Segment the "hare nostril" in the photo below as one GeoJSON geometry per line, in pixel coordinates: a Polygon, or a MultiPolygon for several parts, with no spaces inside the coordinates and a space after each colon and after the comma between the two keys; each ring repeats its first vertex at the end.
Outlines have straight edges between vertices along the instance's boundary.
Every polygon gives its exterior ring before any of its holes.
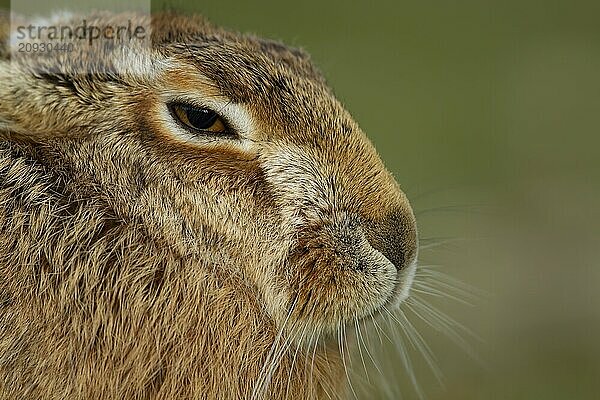
{"type": "Polygon", "coordinates": [[[385,256],[388,260],[394,264],[397,270],[401,270],[411,263],[416,255],[417,247],[417,233],[415,221],[411,211],[402,210],[393,213],[381,221],[374,221],[367,224],[366,229],[366,235],[371,245],[385,256]]]}

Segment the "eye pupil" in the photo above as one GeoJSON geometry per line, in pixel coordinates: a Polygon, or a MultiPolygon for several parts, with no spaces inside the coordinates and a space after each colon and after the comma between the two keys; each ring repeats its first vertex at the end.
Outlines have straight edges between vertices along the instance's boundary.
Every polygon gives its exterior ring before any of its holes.
{"type": "Polygon", "coordinates": [[[186,110],[187,117],[189,121],[192,126],[198,129],[206,129],[210,128],[218,117],[218,115],[212,111],[207,109],[187,108],[186,106],[186,110]]]}
{"type": "Polygon", "coordinates": [[[173,117],[188,130],[196,134],[201,133],[212,133],[225,134],[227,130],[225,124],[218,114],[210,109],[198,107],[192,105],[179,103],[169,103],[168,107],[173,117]]]}

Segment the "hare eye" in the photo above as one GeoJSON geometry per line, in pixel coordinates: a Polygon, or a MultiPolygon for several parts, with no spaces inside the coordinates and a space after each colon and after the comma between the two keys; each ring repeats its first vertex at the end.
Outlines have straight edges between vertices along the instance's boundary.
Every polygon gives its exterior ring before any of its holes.
{"type": "Polygon", "coordinates": [[[227,129],[225,123],[217,113],[207,108],[200,108],[192,105],[180,103],[170,103],[168,107],[173,117],[186,127],[187,129],[195,132],[220,134],[227,133],[227,129]]]}

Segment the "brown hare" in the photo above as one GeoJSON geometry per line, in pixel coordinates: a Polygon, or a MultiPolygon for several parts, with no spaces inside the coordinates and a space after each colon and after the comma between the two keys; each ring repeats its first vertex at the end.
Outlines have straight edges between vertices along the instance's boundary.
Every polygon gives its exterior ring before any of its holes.
{"type": "MultiPolygon", "coordinates": [[[[409,202],[361,129],[335,97],[305,52],[273,41],[226,31],[199,18],[166,13],[151,18],[101,14],[86,21],[89,26],[126,25],[130,21],[151,27],[151,39],[119,51],[99,41],[47,56],[12,51],[6,21],[3,25],[0,67],[0,399],[279,399],[344,398],[350,394],[338,341],[342,326],[376,317],[383,309],[397,307],[408,294],[416,266],[417,241],[416,224],[409,202]]],[[[75,25],[81,20],[69,15],[61,23],[75,25]]]]}

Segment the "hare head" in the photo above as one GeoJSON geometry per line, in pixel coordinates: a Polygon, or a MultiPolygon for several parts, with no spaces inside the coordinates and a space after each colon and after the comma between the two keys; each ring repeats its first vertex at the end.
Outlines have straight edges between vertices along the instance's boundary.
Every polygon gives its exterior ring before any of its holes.
{"type": "MultiPolygon", "coordinates": [[[[269,338],[262,348],[269,349],[277,334],[287,336],[299,349],[319,337],[331,337],[345,324],[374,316],[386,307],[394,307],[407,297],[416,265],[417,241],[416,224],[409,202],[361,129],[336,98],[305,52],[265,39],[225,31],[199,18],[164,13],[151,18],[100,14],[94,19],[87,17],[87,26],[126,25],[130,19],[152,27],[150,44],[130,44],[126,51],[117,51],[103,43],[88,43],[48,56],[20,53],[5,46],[0,68],[1,199],[0,228],[6,239],[0,254],[2,291],[17,302],[38,302],[35,290],[61,294],[43,302],[76,302],[89,295],[99,305],[119,289],[131,309],[144,310],[146,321],[156,333],[167,308],[153,308],[141,303],[174,304],[169,313],[181,313],[200,331],[212,330],[211,322],[226,335],[250,336],[261,331],[269,338]],[[231,316],[245,321],[233,334],[232,327],[219,322],[235,302],[249,314],[231,316]],[[25,260],[46,266],[36,273],[24,265],[25,260]],[[43,279],[44,268],[55,273],[55,279],[43,279]],[[30,222],[17,224],[15,212],[30,222]],[[207,290],[213,293],[212,300],[204,302],[207,290]]],[[[128,325],[128,310],[103,307],[101,320],[128,325]]],[[[77,319],[83,330],[94,324],[94,313],[77,319]]],[[[82,21],[73,15],[57,22],[74,25],[82,21]]],[[[163,328],[174,329],[172,316],[163,328]]],[[[265,355],[251,355],[264,364],[265,355]]],[[[36,318],[50,318],[43,311],[36,318]]],[[[219,351],[215,341],[210,351],[219,351]]]]}

